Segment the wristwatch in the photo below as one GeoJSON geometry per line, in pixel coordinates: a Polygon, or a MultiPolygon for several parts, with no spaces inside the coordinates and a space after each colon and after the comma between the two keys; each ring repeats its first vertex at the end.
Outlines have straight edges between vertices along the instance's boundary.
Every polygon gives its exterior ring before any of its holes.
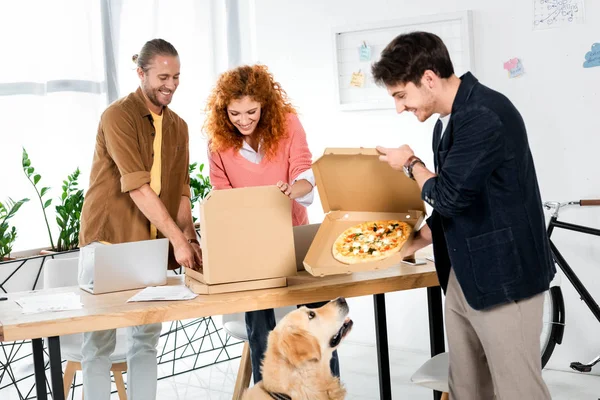
{"type": "Polygon", "coordinates": [[[194,243],[200,245],[199,241],[196,239],[187,239],[188,243],[191,243],[189,244],[194,243]]]}
{"type": "Polygon", "coordinates": [[[412,155],[406,162],[403,167],[403,170],[406,176],[415,181],[414,176],[412,171],[415,164],[420,163],[425,167],[425,164],[421,159],[414,155],[412,155]]]}

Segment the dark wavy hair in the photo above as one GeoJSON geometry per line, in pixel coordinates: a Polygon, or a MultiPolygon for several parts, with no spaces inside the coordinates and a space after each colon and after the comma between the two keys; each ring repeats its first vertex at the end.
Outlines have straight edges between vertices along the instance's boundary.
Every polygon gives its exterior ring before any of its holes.
{"type": "Polygon", "coordinates": [[[378,85],[394,86],[398,84],[414,83],[418,87],[425,71],[430,70],[437,74],[440,78],[448,78],[455,72],[447,49],[444,43],[437,35],[427,32],[413,32],[406,34],[401,34],[391,41],[382,52],[379,60],[372,65],[372,74],[375,81],[378,85]]]}

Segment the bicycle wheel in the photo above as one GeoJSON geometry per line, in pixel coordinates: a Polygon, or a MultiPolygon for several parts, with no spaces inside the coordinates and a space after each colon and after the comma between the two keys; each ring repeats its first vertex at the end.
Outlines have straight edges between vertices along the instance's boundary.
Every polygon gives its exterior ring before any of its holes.
{"type": "Polygon", "coordinates": [[[556,344],[561,344],[564,330],[564,320],[565,316],[563,295],[559,286],[553,286],[544,294],[543,325],[540,340],[541,344],[542,368],[544,368],[553,353],[556,344]]]}

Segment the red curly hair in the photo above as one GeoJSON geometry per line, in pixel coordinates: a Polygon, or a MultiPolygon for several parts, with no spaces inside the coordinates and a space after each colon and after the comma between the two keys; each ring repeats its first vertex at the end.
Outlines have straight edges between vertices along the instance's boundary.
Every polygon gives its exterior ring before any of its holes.
{"type": "Polygon", "coordinates": [[[279,140],[286,136],[286,114],[291,113],[296,114],[296,110],[289,101],[286,93],[264,65],[254,65],[252,66],[241,66],[223,73],[219,78],[208,99],[205,111],[207,115],[203,128],[208,137],[210,152],[217,152],[224,151],[230,148],[238,150],[243,146],[243,136],[231,122],[229,118],[227,108],[231,101],[247,96],[261,105],[261,116],[253,135],[257,135],[266,158],[271,158],[275,156],[279,140]]]}

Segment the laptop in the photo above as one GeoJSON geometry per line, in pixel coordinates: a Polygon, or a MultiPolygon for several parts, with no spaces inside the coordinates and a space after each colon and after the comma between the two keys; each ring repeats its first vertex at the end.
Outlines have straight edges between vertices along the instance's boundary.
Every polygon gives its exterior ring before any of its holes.
{"type": "Polygon", "coordinates": [[[80,268],[84,265],[92,265],[93,269],[85,284],[80,281],[80,288],[92,294],[99,294],[129,290],[155,286],[166,285],[167,279],[169,240],[165,238],[161,239],[115,244],[92,246],[86,246],[80,250],[80,268]]]}

